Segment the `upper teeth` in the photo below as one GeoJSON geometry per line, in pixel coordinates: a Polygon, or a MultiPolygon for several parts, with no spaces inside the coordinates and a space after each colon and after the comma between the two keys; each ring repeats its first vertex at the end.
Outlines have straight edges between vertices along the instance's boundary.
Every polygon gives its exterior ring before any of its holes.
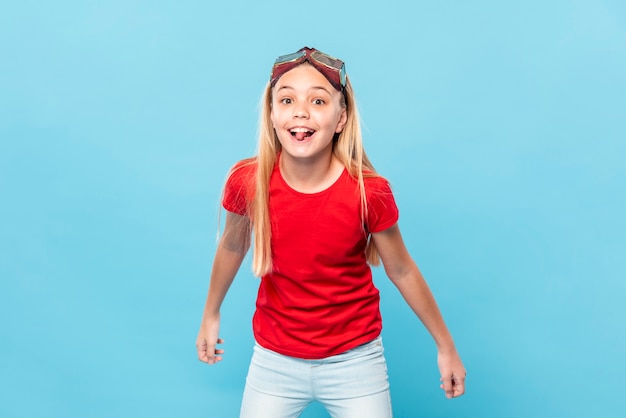
{"type": "Polygon", "coordinates": [[[293,132],[311,132],[311,130],[306,128],[294,128],[289,131],[293,132]]]}

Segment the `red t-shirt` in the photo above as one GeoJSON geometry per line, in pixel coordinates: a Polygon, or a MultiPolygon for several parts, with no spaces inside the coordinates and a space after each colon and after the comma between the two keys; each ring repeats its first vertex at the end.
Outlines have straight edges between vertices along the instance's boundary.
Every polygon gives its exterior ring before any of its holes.
{"type": "MultiPolygon", "coordinates": [[[[366,261],[365,250],[369,233],[382,231],[394,225],[398,219],[398,210],[388,182],[382,177],[364,178],[369,213],[364,228],[360,213],[360,196],[357,182],[345,170],[337,181],[326,190],[310,194],[301,193],[293,189],[284,181],[277,164],[271,176],[269,207],[271,223],[271,242],[273,271],[261,278],[253,322],[254,337],[261,346],[287,356],[308,359],[317,359],[341,353],[372,340],[380,334],[382,326],[379,304],[379,293],[372,281],[372,273],[366,261]]],[[[249,199],[253,198],[256,164],[244,165],[240,162],[235,167],[226,183],[223,204],[226,210],[242,215],[246,215],[249,199]]]]}

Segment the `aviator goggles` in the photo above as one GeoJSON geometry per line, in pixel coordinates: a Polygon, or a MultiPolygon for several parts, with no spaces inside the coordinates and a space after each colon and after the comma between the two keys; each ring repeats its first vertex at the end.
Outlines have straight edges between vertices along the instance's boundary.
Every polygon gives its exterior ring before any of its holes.
{"type": "Polygon", "coordinates": [[[304,47],[298,51],[291,54],[280,56],[276,59],[272,69],[270,81],[271,86],[274,86],[279,78],[287,72],[305,62],[308,62],[321,73],[323,74],[336,90],[342,92],[346,84],[346,74],[344,62],[326,54],[313,48],[304,47]]]}

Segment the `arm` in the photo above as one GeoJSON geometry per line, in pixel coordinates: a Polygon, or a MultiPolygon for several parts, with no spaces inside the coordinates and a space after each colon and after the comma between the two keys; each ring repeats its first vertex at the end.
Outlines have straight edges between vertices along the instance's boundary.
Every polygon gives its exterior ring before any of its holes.
{"type": "Polygon", "coordinates": [[[395,225],[383,231],[372,234],[372,238],[384,265],[386,273],[394,284],[399,290],[405,300],[431,334],[436,344],[438,352],[438,364],[441,375],[442,387],[448,398],[460,396],[466,391],[464,383],[466,372],[461,360],[457,352],[451,335],[447,328],[434,298],[418,267],[408,252],[403,241],[398,225],[395,225]]]}
{"type": "Polygon", "coordinates": [[[199,360],[211,364],[221,361],[224,350],[216,349],[216,345],[224,342],[219,336],[220,314],[220,307],[250,245],[250,239],[249,218],[229,212],[227,212],[225,227],[217,248],[212,269],[208,294],[199,333],[196,342],[199,360]]]}

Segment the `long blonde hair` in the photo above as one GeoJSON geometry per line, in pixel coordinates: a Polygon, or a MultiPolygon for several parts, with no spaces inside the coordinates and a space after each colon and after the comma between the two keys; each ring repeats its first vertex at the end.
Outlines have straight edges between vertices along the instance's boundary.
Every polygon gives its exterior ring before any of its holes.
{"type": "MultiPolygon", "coordinates": [[[[252,232],[254,236],[253,258],[252,267],[254,274],[259,277],[272,272],[271,232],[271,223],[269,213],[269,190],[270,178],[279,154],[282,149],[271,120],[272,98],[272,88],[269,82],[264,91],[262,99],[259,126],[259,137],[256,176],[256,186],[254,199],[249,208],[249,212],[252,222],[252,232]]],[[[359,115],[351,84],[348,78],[345,87],[341,105],[347,110],[347,121],[345,126],[335,139],[333,146],[333,152],[336,157],[346,168],[349,174],[357,181],[360,193],[361,216],[364,225],[367,217],[367,203],[364,182],[364,177],[373,177],[378,175],[366,154],[363,146],[359,115]]],[[[366,250],[366,257],[368,262],[373,265],[379,265],[378,253],[370,238],[366,250]]]]}

